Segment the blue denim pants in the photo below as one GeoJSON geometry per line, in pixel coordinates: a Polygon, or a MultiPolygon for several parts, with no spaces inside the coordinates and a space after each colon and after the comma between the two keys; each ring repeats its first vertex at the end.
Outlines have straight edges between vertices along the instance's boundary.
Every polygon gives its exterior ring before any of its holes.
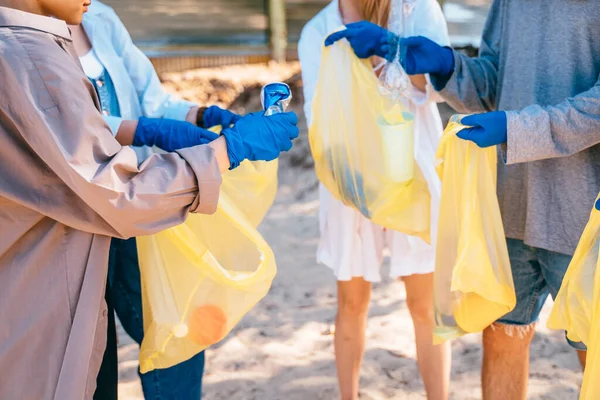
{"type": "MultiPolygon", "coordinates": [[[[135,239],[124,240],[112,239],[109,262],[109,274],[108,279],[111,297],[115,311],[124,329],[139,345],[142,341],[144,332],[143,331],[141,285],[136,243],[135,239]]],[[[202,386],[202,378],[205,360],[204,351],[189,360],[170,368],[151,371],[145,374],[140,374],[141,381],[145,399],[150,400],[168,399],[187,400],[196,400],[201,398],[202,386]]]]}
{"type": "MultiPolygon", "coordinates": [[[[527,245],[522,240],[507,239],[508,249],[517,300],[516,308],[496,322],[502,325],[526,329],[538,320],[541,311],[549,295],[555,300],[571,260],[573,256],[554,252],[539,248],[534,248],[527,245]]],[[[567,339],[568,344],[577,350],[586,350],[586,346],[582,343],[576,343],[567,339]]]]}

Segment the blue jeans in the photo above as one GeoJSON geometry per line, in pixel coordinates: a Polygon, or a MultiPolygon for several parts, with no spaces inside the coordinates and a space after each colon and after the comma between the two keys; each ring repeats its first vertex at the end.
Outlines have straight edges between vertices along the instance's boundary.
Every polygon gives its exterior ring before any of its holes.
{"type": "MultiPolygon", "coordinates": [[[[124,240],[112,239],[109,262],[109,282],[113,304],[117,315],[124,329],[139,345],[142,341],[144,332],[143,331],[141,285],[136,244],[135,239],[124,240]]],[[[195,400],[201,398],[202,380],[205,359],[204,351],[189,360],[167,369],[156,370],[140,375],[144,396],[148,400],[170,399],[185,400],[195,400]]]]}
{"type": "MultiPolygon", "coordinates": [[[[572,256],[528,246],[521,240],[507,239],[508,249],[514,283],[516,292],[517,302],[515,309],[501,318],[497,322],[504,325],[527,326],[537,321],[549,294],[554,300],[561,286],[565,274],[571,260],[572,256]]],[[[568,343],[577,350],[586,350],[584,343],[575,343],[567,339],[568,343]]]]}

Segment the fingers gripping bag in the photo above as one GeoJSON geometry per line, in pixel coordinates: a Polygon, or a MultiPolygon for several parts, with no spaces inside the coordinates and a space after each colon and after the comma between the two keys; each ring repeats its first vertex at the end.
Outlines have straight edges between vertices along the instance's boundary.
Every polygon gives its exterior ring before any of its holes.
{"type": "Polygon", "coordinates": [[[398,103],[380,94],[378,80],[369,61],[357,59],[347,41],[343,40],[323,49],[318,80],[312,107],[312,121],[309,130],[309,140],[318,178],[335,198],[361,212],[365,217],[382,226],[430,241],[430,197],[428,185],[414,159],[414,117],[398,103]]]}
{"type": "Polygon", "coordinates": [[[598,267],[600,243],[600,198],[598,198],[571,262],[563,280],[561,288],[556,298],[548,323],[548,328],[565,330],[569,339],[575,342],[582,342],[588,346],[587,361],[580,398],[585,400],[600,399],[600,383],[597,379],[600,375],[600,271],[598,267]]]}
{"type": "Polygon", "coordinates": [[[201,351],[223,339],[247,312],[267,294],[276,273],[275,259],[271,249],[246,216],[226,193],[221,192],[216,213],[212,215],[190,214],[185,223],[151,236],[137,238],[138,251],[142,285],[143,317],[145,334],[140,351],[140,371],[144,373],[159,368],[167,368],[189,359],[201,351]]]}
{"type": "MultiPolygon", "coordinates": [[[[253,161],[245,160],[235,169],[227,172],[223,177],[221,188],[221,192],[225,193],[246,216],[251,223],[256,227],[261,223],[274,201],[277,192],[278,184],[278,160],[274,160],[269,162],[261,161],[253,161]]],[[[220,125],[210,128],[210,130],[217,133],[221,132],[222,128],[220,125]]]]}
{"type": "Polygon", "coordinates": [[[442,183],[442,192],[438,231],[436,261],[434,280],[434,296],[436,319],[435,338],[438,342],[458,337],[467,333],[480,332],[514,308],[517,303],[505,236],[496,193],[497,155],[495,147],[481,149],[471,142],[459,139],[456,135],[464,126],[460,124],[460,116],[453,116],[444,133],[437,151],[437,170],[442,183]]]}

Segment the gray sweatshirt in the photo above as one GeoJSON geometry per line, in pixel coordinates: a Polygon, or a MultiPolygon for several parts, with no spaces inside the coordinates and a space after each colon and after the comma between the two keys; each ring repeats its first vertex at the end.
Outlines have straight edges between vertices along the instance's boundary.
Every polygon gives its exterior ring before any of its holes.
{"type": "Polygon", "coordinates": [[[573,254],[600,188],[600,59],[600,0],[494,0],[484,31],[479,58],[471,59],[455,51],[456,71],[441,94],[460,113],[477,113],[498,110],[508,111],[508,144],[500,149],[502,162],[498,171],[498,195],[507,237],[524,240],[528,245],[566,254],[573,254]]]}

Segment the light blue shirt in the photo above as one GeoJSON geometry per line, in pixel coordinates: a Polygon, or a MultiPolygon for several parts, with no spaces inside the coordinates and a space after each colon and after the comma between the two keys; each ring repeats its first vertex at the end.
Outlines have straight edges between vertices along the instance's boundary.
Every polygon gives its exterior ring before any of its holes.
{"type": "MultiPolygon", "coordinates": [[[[142,116],[157,118],[165,118],[179,120],[185,120],[189,111],[195,104],[178,98],[165,92],[151,62],[134,44],[127,30],[113,9],[95,0],[84,15],[82,25],[98,58],[113,81],[121,116],[104,116],[107,122],[115,136],[123,120],[136,120],[142,116]]],[[[136,152],[141,162],[151,153],[151,149],[146,147],[142,149],[137,148],[136,152]]]]}

